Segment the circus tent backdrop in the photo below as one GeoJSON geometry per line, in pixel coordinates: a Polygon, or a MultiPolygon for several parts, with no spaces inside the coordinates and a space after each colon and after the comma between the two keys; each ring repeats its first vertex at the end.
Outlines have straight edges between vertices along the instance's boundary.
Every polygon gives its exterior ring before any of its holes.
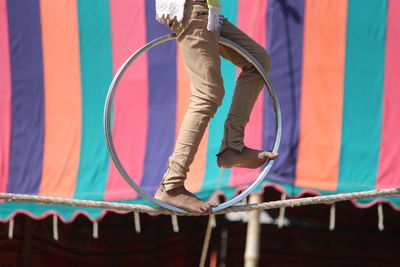
{"type": "MultiPolygon", "coordinates": [[[[281,103],[283,116],[283,135],[279,157],[259,191],[265,186],[272,186],[292,196],[298,196],[305,192],[320,194],[400,187],[400,0],[298,0],[223,0],[223,14],[268,50],[272,59],[271,78],[281,103]]],[[[154,0],[0,0],[0,192],[4,192],[94,200],[121,201],[132,203],[143,202],[123,180],[110,160],[106,147],[102,123],[103,107],[108,87],[114,74],[125,59],[145,43],[169,32],[166,27],[155,20],[154,0]]],[[[136,182],[149,192],[154,192],[162,176],[188,101],[190,82],[177,43],[172,41],[151,50],[132,65],[119,86],[113,111],[114,141],[123,164],[136,182]]],[[[219,171],[215,158],[223,133],[223,124],[233,93],[237,68],[223,60],[222,68],[226,91],[224,102],[211,122],[189,174],[188,187],[205,200],[218,190],[230,197],[255,179],[260,171],[237,169],[219,171]]],[[[5,222],[19,212],[37,218],[57,213],[63,221],[71,221],[81,212],[93,220],[101,218],[105,212],[101,210],[36,204],[2,202],[0,206],[0,219],[5,222]]],[[[246,145],[257,148],[270,148],[274,134],[274,117],[266,89],[259,98],[246,131],[246,145]]],[[[360,207],[370,206],[378,201],[390,202],[394,208],[400,208],[400,198],[392,197],[353,202],[360,207]]]]}

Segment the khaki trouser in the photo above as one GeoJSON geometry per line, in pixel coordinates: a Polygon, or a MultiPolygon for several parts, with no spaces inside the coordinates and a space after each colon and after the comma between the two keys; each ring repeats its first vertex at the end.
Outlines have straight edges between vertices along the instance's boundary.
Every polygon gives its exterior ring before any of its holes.
{"type": "Polygon", "coordinates": [[[263,80],[256,69],[237,53],[231,49],[217,44],[220,35],[235,42],[252,54],[268,71],[271,63],[270,58],[265,49],[258,44],[226,19],[223,20],[221,31],[207,31],[208,16],[206,3],[194,0],[186,0],[185,13],[182,22],[167,18],[160,21],[169,26],[171,30],[177,34],[177,39],[179,43],[191,81],[191,88],[190,103],[179,132],[174,150],[168,162],[168,169],[164,176],[162,183],[167,190],[182,186],[187,173],[209,122],[222,102],[224,91],[220,65],[220,55],[242,69],[237,81],[229,113],[224,125],[224,136],[219,154],[229,148],[239,151],[243,150],[244,130],[255,102],[264,84],[263,80]]]}

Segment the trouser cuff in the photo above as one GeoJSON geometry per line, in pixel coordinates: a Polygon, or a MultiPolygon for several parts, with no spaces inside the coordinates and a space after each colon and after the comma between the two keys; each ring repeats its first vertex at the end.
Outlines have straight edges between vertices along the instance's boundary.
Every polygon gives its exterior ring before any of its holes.
{"type": "Polygon", "coordinates": [[[221,146],[220,150],[216,155],[217,157],[221,155],[223,153],[228,149],[232,149],[240,153],[241,152],[243,151],[244,147],[245,147],[243,143],[239,143],[241,144],[237,144],[225,145],[221,146]]]}
{"type": "Polygon", "coordinates": [[[165,188],[167,191],[184,185],[184,181],[186,178],[186,174],[188,170],[171,157],[169,160],[168,164],[168,168],[165,174],[161,183],[165,188]]]}
{"type": "Polygon", "coordinates": [[[244,147],[243,138],[243,132],[238,130],[234,130],[233,126],[228,127],[230,126],[225,125],[224,133],[224,137],[219,151],[217,155],[216,154],[217,158],[219,156],[229,148],[235,150],[239,152],[242,152],[245,146],[244,147]]]}
{"type": "Polygon", "coordinates": [[[168,191],[179,187],[184,186],[184,180],[179,181],[166,183],[162,183],[162,184],[164,187],[166,191],[168,191]]]}

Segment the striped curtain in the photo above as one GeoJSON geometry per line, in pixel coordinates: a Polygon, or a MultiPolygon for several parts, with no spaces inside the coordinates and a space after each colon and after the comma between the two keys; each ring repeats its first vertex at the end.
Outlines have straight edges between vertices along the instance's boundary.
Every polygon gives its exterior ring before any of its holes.
{"type": "MultiPolygon", "coordinates": [[[[281,102],[283,117],[283,136],[280,155],[263,186],[273,186],[292,195],[306,193],[323,194],[400,187],[400,19],[400,0],[254,0],[223,0],[223,13],[226,17],[268,50],[272,59],[271,78],[281,102]]],[[[102,124],[104,102],[111,79],[125,59],[145,43],[169,32],[166,27],[155,20],[155,0],[0,0],[0,192],[4,192],[96,200],[123,201],[133,203],[144,202],[123,180],[110,160],[106,147],[102,124]]],[[[113,114],[113,138],[120,158],[131,177],[147,192],[154,193],[163,174],[189,100],[190,82],[178,44],[172,41],[151,50],[137,59],[121,80],[115,99],[113,114]]],[[[238,169],[219,171],[215,159],[223,134],[223,123],[228,111],[238,70],[231,63],[222,60],[222,71],[226,90],[224,102],[211,122],[201,143],[187,180],[188,188],[205,200],[217,190],[221,190],[229,197],[253,181],[261,171],[238,169]]],[[[258,99],[246,130],[245,142],[249,147],[270,149],[274,136],[274,117],[269,97],[266,90],[258,99]]],[[[81,212],[94,219],[105,215],[102,210],[41,205],[32,203],[1,203],[0,220],[6,220],[17,213],[25,213],[37,219],[52,213],[59,214],[63,220],[70,221],[81,212]]],[[[394,197],[354,202],[359,206],[368,206],[378,201],[389,201],[395,207],[400,206],[400,199],[394,197]]]]}

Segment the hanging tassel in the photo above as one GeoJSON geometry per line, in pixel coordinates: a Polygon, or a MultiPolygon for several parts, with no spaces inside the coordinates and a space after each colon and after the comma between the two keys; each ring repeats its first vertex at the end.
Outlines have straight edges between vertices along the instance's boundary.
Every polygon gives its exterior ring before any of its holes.
{"type": "Polygon", "coordinates": [[[378,229],[381,231],[385,230],[384,229],[384,216],[382,203],[379,203],[378,206],[378,229]]]}
{"type": "Polygon", "coordinates": [[[175,215],[171,215],[173,230],[176,234],[177,233],[179,232],[179,228],[177,216],[175,215]]]}
{"type": "Polygon", "coordinates": [[[141,233],[140,215],[138,212],[134,212],[134,221],[135,229],[136,233],[141,233]]]}
{"type": "Polygon", "coordinates": [[[333,203],[332,205],[331,203],[330,210],[330,217],[329,226],[329,230],[332,231],[335,229],[335,215],[336,211],[335,207],[335,203],[333,203]]]}
{"type": "Polygon", "coordinates": [[[58,241],[59,237],[58,232],[58,219],[57,215],[53,215],[53,238],[58,241]]]}
{"type": "Polygon", "coordinates": [[[9,222],[8,237],[9,239],[13,239],[14,224],[14,220],[12,217],[9,222]]]}
{"type": "MultiPolygon", "coordinates": [[[[278,228],[282,228],[284,226],[285,212],[285,207],[281,207],[279,211],[279,215],[277,220],[277,224],[278,228]]],[[[282,193],[281,198],[281,200],[286,200],[287,196],[285,193],[282,193]]]]}
{"type": "Polygon", "coordinates": [[[216,228],[216,220],[215,216],[212,216],[211,219],[212,220],[211,223],[212,228],[216,228]]]}
{"type": "MultiPolygon", "coordinates": [[[[242,212],[238,213],[235,213],[241,216],[242,220],[243,223],[247,223],[248,221],[248,213],[246,212],[242,212]]],[[[242,200],[242,205],[247,205],[249,202],[250,201],[249,197],[247,197],[242,200]]]]}
{"type": "Polygon", "coordinates": [[[93,230],[92,234],[94,239],[98,239],[99,234],[98,233],[98,223],[99,222],[95,221],[93,223],[93,230]]]}

